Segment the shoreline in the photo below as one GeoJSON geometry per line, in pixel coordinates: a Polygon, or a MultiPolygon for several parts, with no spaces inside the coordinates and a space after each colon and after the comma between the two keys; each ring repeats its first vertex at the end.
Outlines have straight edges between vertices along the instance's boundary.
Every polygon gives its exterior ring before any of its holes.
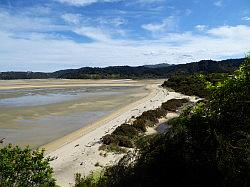
{"type": "Polygon", "coordinates": [[[155,93],[151,91],[150,93],[150,89],[154,89],[148,87],[153,85],[148,85],[150,86],[146,86],[145,89],[149,90],[149,94],[143,97],[139,100],[124,106],[123,106],[116,111],[111,113],[106,116],[102,117],[96,121],[92,123],[90,123],[83,127],[75,131],[70,133],[51,142],[50,142],[38,147],[45,149],[45,154],[48,154],[66,145],[83,136],[93,131],[112,120],[113,120],[131,108],[136,106],[148,99],[155,93]]]}
{"type": "MultiPolygon", "coordinates": [[[[92,127],[88,130],[85,129],[85,133],[81,130],[76,133],[78,133],[78,137],[75,136],[74,139],[61,145],[61,146],[56,149],[52,146],[47,148],[54,148],[47,152],[46,156],[56,158],[50,163],[54,170],[54,176],[57,180],[58,185],[63,187],[74,186],[74,174],[79,173],[83,176],[88,176],[91,172],[101,170],[103,167],[113,165],[119,161],[123,156],[125,154],[118,154],[109,152],[105,154],[107,156],[103,156],[104,152],[99,150],[101,143],[101,139],[104,135],[112,133],[117,127],[126,122],[132,118],[132,116],[136,117],[140,115],[145,111],[146,111],[158,108],[162,103],[174,98],[188,98],[192,101],[196,100],[194,97],[186,96],[179,93],[169,91],[159,86],[160,84],[154,83],[156,84],[148,84],[146,87],[151,91],[148,95],[139,100],[124,107],[112,114],[105,118],[105,120],[100,120],[92,127]]],[[[65,141],[67,139],[60,139],[63,140],[65,141]]]]}
{"type": "MultiPolygon", "coordinates": [[[[50,87],[55,88],[57,84],[62,84],[62,91],[46,89],[36,90],[31,88],[26,91],[21,91],[13,89],[5,92],[0,90],[1,100],[6,98],[11,100],[14,107],[9,107],[5,107],[4,103],[2,103],[4,107],[1,108],[1,120],[0,125],[3,130],[0,134],[0,137],[6,137],[5,143],[0,146],[6,145],[10,143],[24,147],[29,144],[32,149],[40,148],[44,146],[49,152],[61,146],[66,142],[69,142],[77,138],[82,135],[81,131],[76,137],[76,131],[84,129],[85,135],[99,126],[92,127],[96,122],[101,121],[106,123],[105,119],[130,103],[133,103],[143,98],[151,92],[146,89],[149,81],[133,81],[130,86],[125,86],[128,84],[118,80],[103,80],[97,81],[87,80],[69,80],[61,82],[57,81],[50,82],[50,79],[37,84],[36,80],[30,81],[29,80],[24,83],[30,86],[40,84],[38,88],[45,87],[50,87]],[[51,95],[56,98],[57,91],[59,94],[64,92],[68,95],[70,95],[70,99],[52,103],[45,103],[45,104],[33,102],[30,96],[51,95]],[[28,101],[26,106],[15,106],[16,104],[15,99],[20,97],[24,101],[28,101]],[[78,96],[78,88],[84,94],[90,92],[95,94],[86,97],[78,96]],[[75,87],[75,82],[81,82],[85,87],[75,87]],[[102,90],[107,91],[114,94],[102,94],[102,90]],[[120,83],[119,87],[112,87],[114,84],[120,83]],[[71,87],[68,92],[67,87],[65,88],[64,84],[71,87]],[[99,86],[100,87],[94,87],[92,82],[99,86]],[[47,145],[53,145],[50,150],[47,145]],[[64,138],[68,137],[66,140],[58,141],[64,138]],[[104,81],[107,86],[103,87],[104,81]],[[9,129],[13,130],[8,134],[9,129]],[[89,85],[93,87],[89,89],[89,85]],[[58,144],[55,145],[55,140],[58,144]],[[25,100],[26,95],[28,99],[25,100]],[[29,105],[30,103],[35,105],[29,105]]],[[[16,85],[16,82],[3,81],[0,85],[8,84],[11,87],[16,85]]],[[[158,83],[158,80],[151,81],[158,83]]],[[[35,99],[39,101],[39,98],[35,99]]]]}

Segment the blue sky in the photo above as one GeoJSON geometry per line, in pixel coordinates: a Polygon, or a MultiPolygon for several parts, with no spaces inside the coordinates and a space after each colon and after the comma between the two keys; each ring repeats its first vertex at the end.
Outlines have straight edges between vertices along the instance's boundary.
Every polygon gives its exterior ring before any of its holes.
{"type": "Polygon", "coordinates": [[[164,63],[178,64],[207,59],[221,60],[222,59],[244,57],[250,50],[250,0],[244,0],[129,0],[0,0],[0,71],[51,71],[68,68],[77,68],[85,66],[101,67],[115,65],[129,65],[134,66],[138,65],[164,63]]]}

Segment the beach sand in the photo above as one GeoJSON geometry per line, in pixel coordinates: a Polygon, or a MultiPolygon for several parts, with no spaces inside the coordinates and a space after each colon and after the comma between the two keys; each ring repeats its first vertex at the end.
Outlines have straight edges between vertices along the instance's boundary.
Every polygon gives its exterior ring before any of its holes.
{"type": "Polygon", "coordinates": [[[160,86],[159,82],[153,84],[152,82],[146,86],[148,90],[150,90],[149,94],[143,98],[120,109],[108,116],[94,123],[90,126],[81,129],[62,138],[44,146],[43,146],[47,151],[46,155],[55,158],[51,163],[51,165],[54,169],[55,174],[54,175],[57,180],[57,184],[62,187],[73,186],[74,184],[74,173],[80,173],[85,176],[91,173],[91,172],[101,170],[103,166],[108,166],[117,163],[123,154],[108,153],[106,157],[100,155],[99,148],[101,144],[100,140],[104,135],[112,133],[118,126],[130,120],[133,116],[136,117],[140,115],[144,112],[159,107],[162,103],[174,98],[189,98],[192,102],[196,101],[195,97],[190,97],[174,92],[168,91],[160,86]],[[95,166],[98,162],[99,166],[95,166]]]}

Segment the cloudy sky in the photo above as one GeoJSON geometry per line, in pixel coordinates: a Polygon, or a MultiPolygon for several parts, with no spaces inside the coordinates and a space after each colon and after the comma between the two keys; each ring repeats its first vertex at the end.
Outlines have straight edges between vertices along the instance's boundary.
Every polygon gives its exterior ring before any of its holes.
{"type": "Polygon", "coordinates": [[[76,68],[87,66],[103,67],[113,65],[129,65],[133,66],[147,64],[165,63],[178,64],[206,59],[213,59],[218,60],[222,59],[244,57],[250,50],[250,0],[244,0],[121,0],[0,0],[0,71],[28,71],[51,71],[68,68],[76,68]]]}

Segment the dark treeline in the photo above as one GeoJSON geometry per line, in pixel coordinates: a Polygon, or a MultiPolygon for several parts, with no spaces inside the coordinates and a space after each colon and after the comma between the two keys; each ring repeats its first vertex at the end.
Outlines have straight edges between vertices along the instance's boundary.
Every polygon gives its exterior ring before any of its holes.
{"type": "Polygon", "coordinates": [[[4,80],[13,79],[40,79],[53,78],[76,79],[134,79],[157,78],[165,78],[170,77],[177,74],[183,74],[206,73],[228,73],[234,71],[245,59],[230,59],[228,60],[219,61],[205,60],[185,64],[175,65],[162,65],[140,66],[136,67],[124,66],[115,66],[103,68],[96,68],[86,67],[78,69],[74,69],[62,70],[51,73],[29,72],[4,72],[0,73],[0,79],[4,80]]]}
{"type": "Polygon", "coordinates": [[[0,80],[5,80],[22,79],[46,79],[51,77],[51,74],[50,73],[36,72],[13,72],[9,71],[11,72],[0,72],[0,80]]]}

